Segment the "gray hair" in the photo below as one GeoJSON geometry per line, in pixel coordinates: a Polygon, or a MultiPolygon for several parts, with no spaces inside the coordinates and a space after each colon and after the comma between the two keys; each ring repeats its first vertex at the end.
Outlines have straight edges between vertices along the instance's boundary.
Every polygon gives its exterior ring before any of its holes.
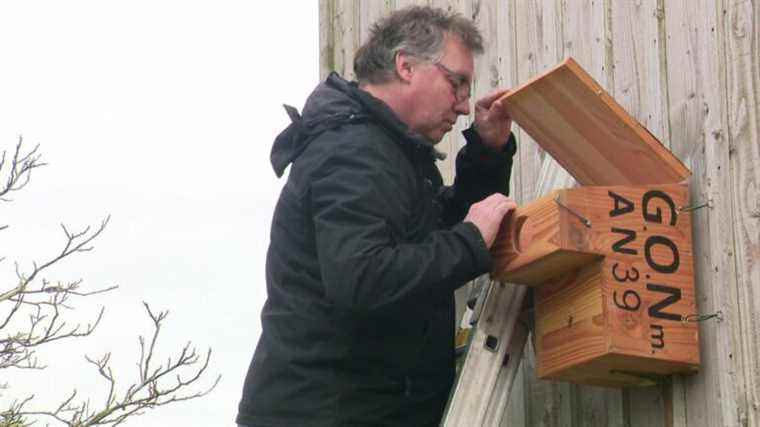
{"type": "Polygon", "coordinates": [[[483,53],[483,39],[475,24],[458,13],[449,12],[441,9],[421,6],[412,6],[396,11],[371,26],[369,38],[357,51],[354,61],[354,71],[360,83],[382,84],[395,78],[395,57],[400,51],[425,61],[435,62],[441,57],[446,33],[456,36],[471,53],[478,54],[483,53]]]}

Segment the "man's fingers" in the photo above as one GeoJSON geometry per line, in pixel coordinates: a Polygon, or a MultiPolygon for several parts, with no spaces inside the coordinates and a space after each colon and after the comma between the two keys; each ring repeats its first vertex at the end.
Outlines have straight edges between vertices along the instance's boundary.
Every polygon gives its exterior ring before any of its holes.
{"type": "Polygon", "coordinates": [[[501,117],[509,119],[511,118],[507,112],[503,102],[501,99],[496,101],[492,104],[491,111],[496,117],[501,117]]]}
{"type": "Polygon", "coordinates": [[[502,203],[505,203],[509,198],[500,193],[494,193],[485,198],[483,201],[486,204],[491,207],[494,207],[502,203]]]}
{"type": "Polygon", "coordinates": [[[509,92],[509,89],[500,89],[485,96],[478,101],[475,105],[485,108],[490,108],[493,103],[504,95],[509,92]]]}
{"type": "Polygon", "coordinates": [[[495,207],[499,213],[499,214],[504,215],[511,210],[515,208],[516,208],[516,204],[510,199],[505,199],[507,200],[502,200],[497,203],[499,204],[495,207]]]}
{"type": "Polygon", "coordinates": [[[477,227],[481,234],[487,247],[490,248],[495,240],[501,225],[506,215],[517,206],[514,200],[499,193],[495,193],[490,195],[480,202],[473,204],[464,220],[472,223],[477,227]]]}
{"type": "Polygon", "coordinates": [[[495,210],[502,214],[504,214],[510,210],[517,207],[516,203],[510,198],[499,193],[494,193],[483,200],[484,204],[490,208],[495,210]]]}

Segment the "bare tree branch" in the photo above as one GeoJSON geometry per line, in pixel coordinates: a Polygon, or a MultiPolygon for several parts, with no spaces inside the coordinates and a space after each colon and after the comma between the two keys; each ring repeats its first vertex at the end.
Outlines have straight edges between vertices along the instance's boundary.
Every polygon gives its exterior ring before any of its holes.
{"type": "Polygon", "coordinates": [[[29,400],[20,405],[13,406],[10,411],[0,416],[21,418],[36,416],[43,416],[51,418],[69,426],[86,427],[107,425],[116,426],[123,423],[128,417],[141,414],[148,410],[174,403],[199,398],[208,394],[218,385],[222,376],[217,376],[211,385],[204,388],[191,390],[207,371],[211,356],[211,349],[207,350],[204,356],[200,356],[189,342],[181,348],[176,359],[169,357],[165,363],[153,366],[155,347],[163,322],[168,314],[167,310],[155,314],[147,303],[143,303],[147,312],[153,323],[153,332],[150,345],[146,349],[144,336],[139,336],[140,350],[138,378],[121,393],[117,392],[118,387],[110,362],[112,354],[108,353],[99,358],[85,357],[88,363],[94,366],[100,376],[108,385],[108,392],[101,408],[93,409],[88,401],[73,403],[78,392],[73,392],[53,410],[27,410],[23,407],[29,400]]]}
{"type": "MultiPolygon", "coordinates": [[[[35,423],[35,418],[47,418],[71,427],[83,427],[107,425],[116,426],[122,424],[130,417],[139,415],[148,410],[176,402],[199,398],[211,392],[221,380],[219,375],[207,388],[196,388],[197,383],[207,371],[211,356],[210,348],[202,357],[189,342],[183,346],[175,357],[169,357],[165,363],[156,364],[156,346],[163,323],[169,311],[154,312],[147,303],[142,303],[152,322],[153,333],[148,345],[144,336],[138,338],[139,345],[138,376],[130,385],[118,385],[111,363],[111,352],[98,358],[84,357],[94,368],[109,387],[101,406],[91,404],[89,399],[77,402],[78,393],[76,389],[56,407],[45,409],[28,409],[34,402],[35,395],[15,400],[6,410],[0,410],[0,427],[26,427],[35,423]]],[[[42,346],[62,340],[88,336],[99,326],[105,310],[102,306],[95,320],[85,325],[67,323],[64,313],[73,309],[70,301],[111,291],[118,287],[112,286],[92,291],[81,291],[81,279],[68,282],[52,282],[42,276],[51,267],[78,253],[88,252],[93,249],[92,242],[104,231],[110,220],[110,214],[94,229],[87,227],[80,231],[72,232],[65,224],[60,225],[66,240],[58,254],[41,263],[33,262],[28,272],[15,262],[16,281],[9,286],[0,286],[0,369],[44,369],[35,356],[35,351],[42,346]]],[[[28,184],[32,170],[43,165],[37,146],[25,154],[22,145],[24,139],[20,138],[11,157],[4,150],[0,156],[0,201],[10,201],[5,195],[23,188],[28,184]]],[[[0,392],[7,390],[9,385],[1,383],[0,392]]],[[[0,225],[0,231],[6,229],[8,225],[0,225]]]]}
{"type": "MultiPolygon", "coordinates": [[[[41,159],[41,154],[37,153],[39,144],[30,151],[24,154],[22,150],[23,139],[20,135],[13,154],[10,159],[9,169],[4,184],[0,184],[0,201],[10,201],[10,199],[3,197],[8,193],[22,189],[27,185],[30,179],[32,170],[46,165],[41,159]]],[[[6,165],[6,159],[7,153],[5,149],[0,156],[0,173],[3,173],[3,169],[6,165]]]]}
{"type": "Polygon", "coordinates": [[[104,310],[102,307],[95,321],[85,326],[78,324],[69,327],[61,316],[61,309],[72,309],[68,304],[70,297],[85,297],[114,290],[118,286],[113,286],[88,292],[79,291],[81,280],[64,283],[58,282],[53,286],[46,279],[41,280],[41,284],[35,286],[34,281],[39,275],[51,266],[74,254],[90,250],[90,243],[102,233],[110,219],[108,215],[95,231],[88,234],[90,227],[81,232],[72,233],[63,227],[66,238],[63,248],[59,254],[41,264],[34,263],[30,274],[24,274],[16,264],[17,284],[4,292],[0,291],[0,304],[8,303],[5,314],[0,315],[0,332],[4,331],[21,312],[22,307],[30,307],[34,310],[28,317],[27,327],[21,332],[8,334],[4,337],[0,336],[0,369],[11,367],[31,369],[37,367],[36,360],[32,357],[36,349],[43,345],[63,339],[87,336],[93,332],[102,318],[104,310]]]}

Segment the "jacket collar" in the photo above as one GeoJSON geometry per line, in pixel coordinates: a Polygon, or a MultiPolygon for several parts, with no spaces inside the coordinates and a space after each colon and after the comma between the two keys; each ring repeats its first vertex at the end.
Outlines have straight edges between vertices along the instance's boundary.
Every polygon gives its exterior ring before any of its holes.
{"type": "Polygon", "coordinates": [[[429,154],[434,159],[445,159],[445,154],[436,150],[432,142],[421,136],[410,131],[407,125],[401,121],[388,105],[360,88],[356,82],[347,81],[333,71],[324,82],[317,86],[308,99],[301,116],[294,107],[284,106],[292,123],[278,135],[273,145],[270,158],[277,177],[282,176],[284,169],[298,157],[312,139],[324,131],[352,121],[369,120],[376,122],[391,132],[399,143],[409,144],[416,149],[429,154]]]}

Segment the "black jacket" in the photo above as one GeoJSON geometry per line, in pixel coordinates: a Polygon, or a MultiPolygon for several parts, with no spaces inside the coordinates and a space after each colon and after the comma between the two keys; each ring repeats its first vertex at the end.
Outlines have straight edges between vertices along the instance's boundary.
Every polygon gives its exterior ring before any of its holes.
{"type": "Polygon", "coordinates": [[[512,155],[516,148],[512,137],[501,154],[485,148],[473,130],[464,131],[468,143],[457,156],[457,174],[454,186],[445,188],[435,164],[436,152],[430,142],[412,134],[385,104],[333,73],[308,99],[301,118],[293,108],[288,111],[294,122],[276,138],[272,151],[272,163],[278,176],[292,163],[291,169],[275,210],[266,267],[268,299],[262,313],[262,333],[246,379],[237,422],[253,426],[421,426],[438,424],[454,378],[454,289],[490,269],[490,255],[475,225],[461,222],[471,204],[496,191],[507,194],[512,155]]]}

